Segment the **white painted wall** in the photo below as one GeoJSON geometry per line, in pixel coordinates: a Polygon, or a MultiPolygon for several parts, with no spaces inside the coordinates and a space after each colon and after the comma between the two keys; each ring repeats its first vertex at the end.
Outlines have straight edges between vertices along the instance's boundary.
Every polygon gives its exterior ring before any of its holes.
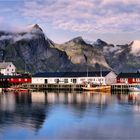
{"type": "Polygon", "coordinates": [[[115,84],[116,83],[116,79],[117,75],[115,73],[111,71],[108,75],[106,75],[105,79],[105,83],[108,85],[115,84]]]}
{"type": "Polygon", "coordinates": [[[47,79],[48,83],[51,84],[56,84],[57,79],[59,79],[59,84],[65,84],[63,83],[68,84],[82,84],[84,82],[91,82],[97,84],[101,84],[105,85],[106,84],[105,81],[106,83],[105,77],[75,77],[77,78],[73,77],[69,77],[65,78],[59,77],[50,78],[38,77],[32,77],[32,83],[35,84],[45,84],[45,79],[47,79]],[[68,83],[66,83],[64,82],[66,78],[67,80],[68,78],[68,83]],[[76,79],[76,83],[73,83],[73,79],[76,79]]]}
{"type": "Polygon", "coordinates": [[[32,77],[32,83],[35,84],[44,84],[45,79],[44,81],[45,78],[41,77],[40,77],[32,77]]]}
{"type": "Polygon", "coordinates": [[[0,72],[1,74],[6,75],[5,72],[6,74],[6,69],[1,69],[0,72]]]}
{"type": "Polygon", "coordinates": [[[1,69],[0,72],[4,75],[14,75],[16,71],[16,67],[11,63],[4,69],[1,69]]]}

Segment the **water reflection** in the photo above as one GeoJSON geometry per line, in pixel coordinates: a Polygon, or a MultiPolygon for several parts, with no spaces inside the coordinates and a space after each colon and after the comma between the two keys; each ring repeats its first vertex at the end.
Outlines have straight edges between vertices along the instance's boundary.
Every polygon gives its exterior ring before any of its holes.
{"type": "MultiPolygon", "coordinates": [[[[135,93],[127,94],[121,94],[113,95],[106,93],[105,94],[101,93],[84,92],[80,93],[76,92],[77,93],[61,92],[34,92],[30,93],[0,93],[0,130],[5,132],[5,137],[0,131],[0,137],[1,135],[5,138],[8,138],[15,133],[15,136],[12,138],[21,138],[16,132],[17,127],[20,128],[28,130],[29,134],[28,138],[32,138],[36,137],[41,138],[67,138],[67,136],[62,132],[70,133],[74,136],[69,138],[82,138],[82,133],[80,136],[79,129],[88,133],[88,135],[84,138],[94,138],[92,130],[99,127],[98,125],[102,125],[102,129],[106,127],[106,123],[111,124],[115,124],[114,120],[124,126],[128,124],[124,124],[119,120],[115,118],[121,116],[125,117],[126,121],[130,119],[135,114],[139,115],[140,107],[139,108],[140,102],[140,95],[135,93]],[[11,126],[13,129],[12,134],[6,133],[11,126]],[[33,132],[37,132],[37,134],[31,133],[33,132]],[[64,124],[63,128],[61,124],[64,124]],[[55,130],[58,129],[58,132],[55,130]],[[74,130],[73,132],[72,127],[74,130]]],[[[98,136],[103,136],[109,135],[108,132],[103,132],[106,133],[98,136]]],[[[109,126],[108,130],[112,129],[113,125],[109,126]]],[[[26,134],[26,132],[22,130],[22,133],[26,134]]],[[[137,123],[140,123],[140,119],[139,119],[137,123]]]]}
{"type": "Polygon", "coordinates": [[[41,92],[33,92],[31,93],[4,93],[0,94],[0,123],[1,127],[6,125],[9,124],[14,124],[23,125],[27,127],[29,127],[33,129],[40,129],[43,124],[45,119],[47,119],[48,115],[51,110],[51,106],[54,104],[70,104],[73,110],[72,112],[79,114],[79,116],[85,112],[87,105],[89,108],[90,104],[95,104],[98,108],[102,107],[102,109],[108,105],[111,101],[108,95],[107,94],[91,93],[87,92],[81,93],[69,93],[41,92]],[[78,111],[73,111],[76,110],[78,111]]]}
{"type": "Polygon", "coordinates": [[[49,106],[45,106],[43,102],[39,102],[41,103],[37,104],[38,103],[34,104],[32,102],[32,95],[31,93],[25,94],[27,93],[2,93],[0,96],[0,126],[3,127],[7,126],[7,124],[9,125],[13,124],[17,124],[22,126],[23,125],[26,127],[31,127],[29,128],[38,130],[37,129],[41,128],[42,125],[44,121],[47,116],[46,111],[47,111],[49,106]]]}
{"type": "Polygon", "coordinates": [[[139,104],[140,102],[140,92],[131,92],[128,94],[118,94],[117,97],[120,102],[125,103],[139,104]]]}

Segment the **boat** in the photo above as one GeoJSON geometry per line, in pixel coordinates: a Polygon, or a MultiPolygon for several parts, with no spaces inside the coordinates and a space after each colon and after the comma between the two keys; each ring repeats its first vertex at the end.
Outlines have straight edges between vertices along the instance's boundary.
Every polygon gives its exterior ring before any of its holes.
{"type": "MultiPolygon", "coordinates": [[[[88,82],[84,82],[82,88],[84,90],[88,91],[101,92],[107,92],[105,93],[109,92],[110,94],[111,90],[111,86],[107,85],[103,85],[101,82],[100,84],[88,82]]],[[[100,72],[100,77],[102,77],[102,69],[100,72]]],[[[88,76],[88,66],[87,68],[87,78],[88,76]]]]}
{"type": "Polygon", "coordinates": [[[129,87],[129,91],[138,92],[140,92],[140,85],[132,87],[129,87]]]}
{"type": "Polygon", "coordinates": [[[5,92],[22,92],[20,93],[24,92],[22,93],[26,92],[30,92],[29,91],[28,89],[18,88],[6,88],[2,90],[5,92]]]}
{"type": "Polygon", "coordinates": [[[111,86],[107,85],[96,85],[89,83],[87,84],[86,84],[81,88],[84,90],[89,91],[102,92],[111,92],[111,86]]]}

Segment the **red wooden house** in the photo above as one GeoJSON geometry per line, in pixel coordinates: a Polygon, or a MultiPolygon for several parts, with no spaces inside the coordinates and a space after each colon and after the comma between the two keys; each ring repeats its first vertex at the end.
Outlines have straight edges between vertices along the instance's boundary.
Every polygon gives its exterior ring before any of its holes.
{"type": "Polygon", "coordinates": [[[12,76],[6,75],[0,75],[0,87],[8,87],[10,85],[17,85],[25,83],[31,83],[32,80],[30,79],[32,79],[30,75],[16,75],[12,76]]]}
{"type": "Polygon", "coordinates": [[[140,84],[140,72],[136,72],[138,73],[120,73],[117,77],[117,83],[128,84],[140,84]]]}

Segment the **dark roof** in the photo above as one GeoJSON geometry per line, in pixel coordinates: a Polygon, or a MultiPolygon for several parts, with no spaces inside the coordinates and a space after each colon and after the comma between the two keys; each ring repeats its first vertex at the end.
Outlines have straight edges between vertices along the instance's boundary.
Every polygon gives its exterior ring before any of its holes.
{"type": "Polygon", "coordinates": [[[31,78],[31,75],[0,75],[0,79],[4,79],[13,78],[31,78]]]}
{"type": "Polygon", "coordinates": [[[121,73],[116,77],[119,78],[140,78],[140,73],[138,72],[136,73],[121,73]]]}
{"type": "MultiPolygon", "coordinates": [[[[32,76],[35,77],[86,77],[87,76],[87,72],[47,72],[43,73],[38,73],[32,76]]],[[[102,75],[104,77],[111,71],[101,71],[103,72],[97,71],[93,71],[95,72],[88,72],[88,77],[98,77],[102,75]]]]}

